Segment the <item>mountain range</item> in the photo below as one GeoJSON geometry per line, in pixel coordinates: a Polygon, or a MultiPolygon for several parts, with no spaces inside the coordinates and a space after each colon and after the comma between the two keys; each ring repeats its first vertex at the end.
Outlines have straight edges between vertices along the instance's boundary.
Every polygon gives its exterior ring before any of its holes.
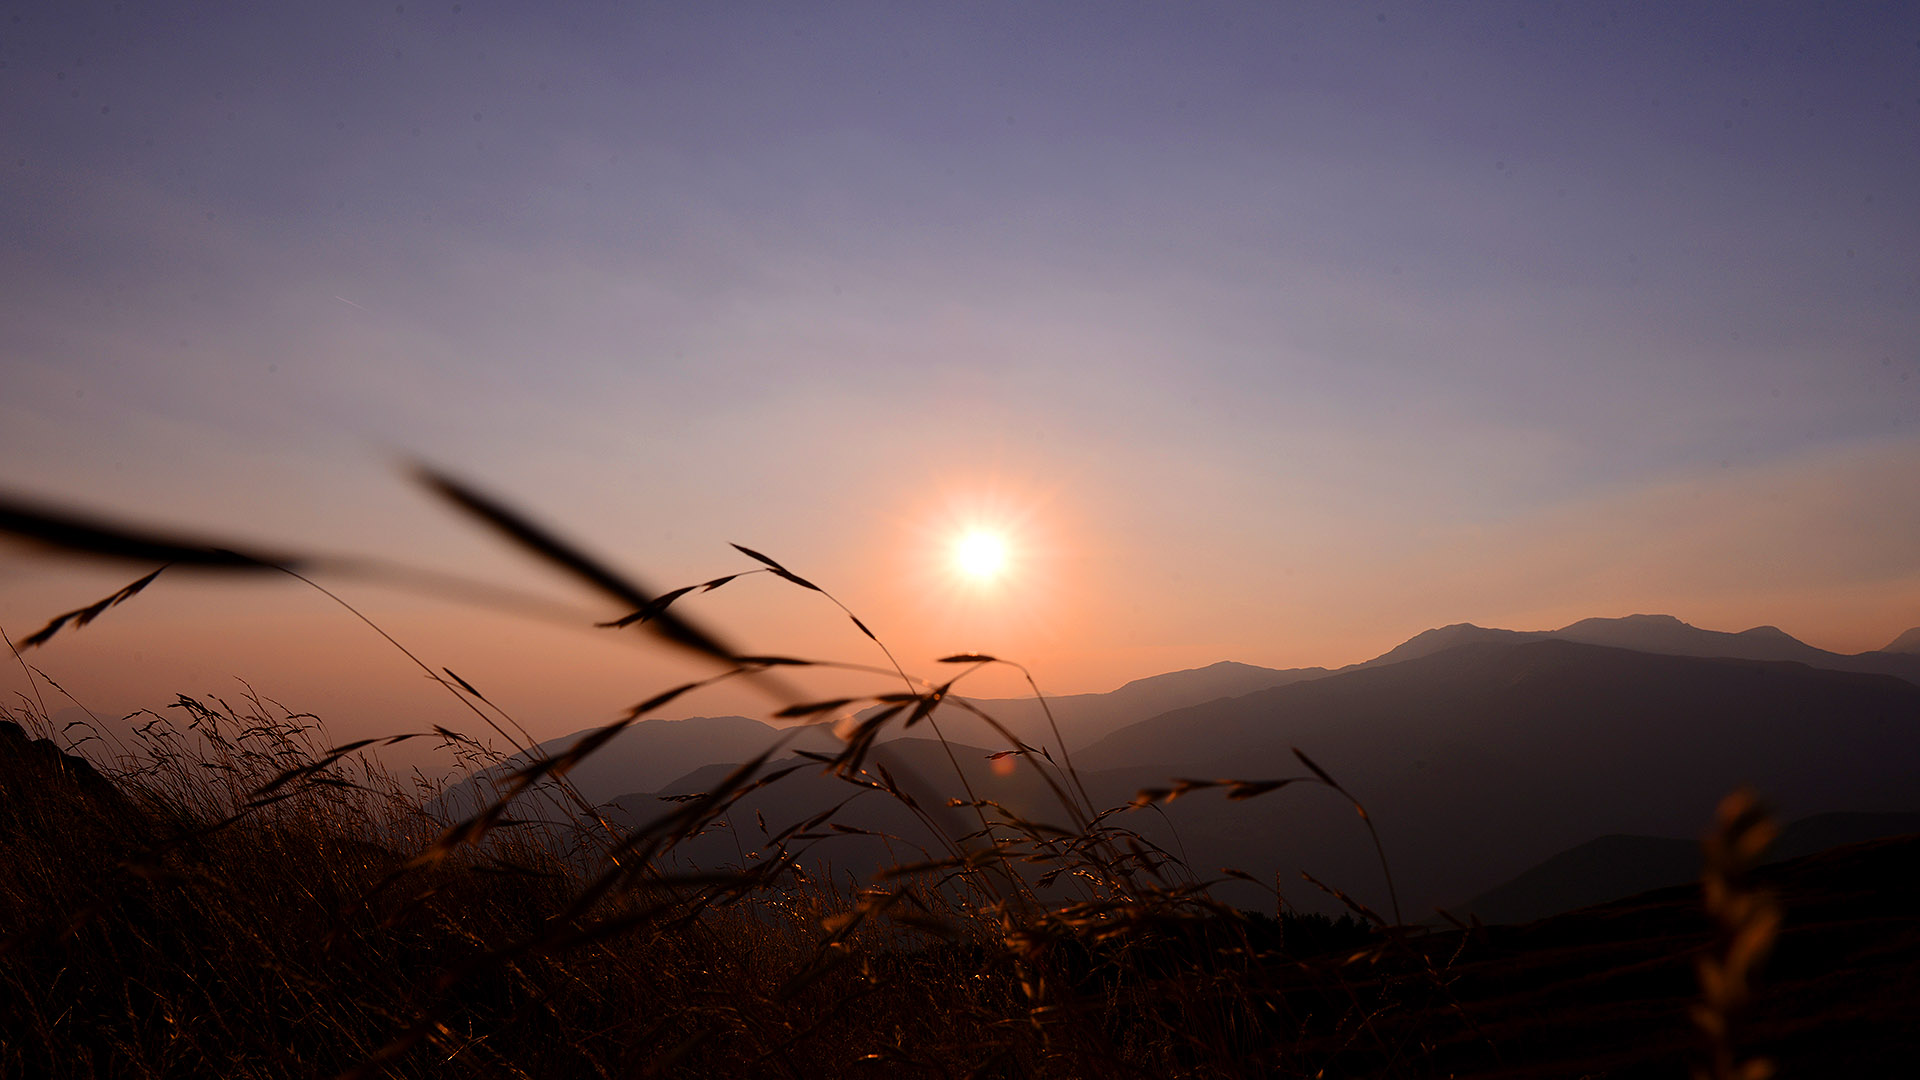
{"type": "MultiPolygon", "coordinates": [[[[1920,637],[1910,631],[1884,650],[1848,656],[1819,650],[1766,626],[1734,635],[1698,629],[1669,616],[1580,621],[1555,632],[1514,632],[1459,624],[1423,633],[1378,658],[1334,671],[1221,664],[1139,680],[1110,693],[1049,699],[1083,782],[1099,805],[1116,805],[1173,777],[1261,780],[1307,775],[1292,749],[1299,747],[1364,803],[1380,834],[1394,882],[1389,890],[1363,824],[1343,796],[1308,783],[1243,803],[1201,791],[1128,821],[1208,879],[1231,866],[1277,884],[1287,904],[1326,911],[1336,903],[1301,880],[1302,869],[1374,907],[1417,919],[1471,896],[1498,914],[1498,887],[1522,875],[1576,877],[1638,843],[1636,859],[1668,878],[1685,859],[1666,840],[1690,845],[1722,794],[1741,783],[1755,786],[1787,815],[1920,812],[1920,652],[1898,651],[1920,637]],[[1603,846],[1544,869],[1542,865],[1591,843],[1603,846]]],[[[691,793],[777,738],[774,728],[743,717],[638,723],[581,766],[572,777],[587,796],[637,820],[658,812],[658,795],[691,793]]],[[[963,733],[947,726],[951,747],[911,737],[886,745],[898,773],[952,788],[956,760],[976,797],[995,799],[1016,813],[1068,825],[1032,761],[990,761],[1006,743],[983,725],[963,733]]],[[[733,815],[734,834],[702,838],[685,856],[703,862],[751,858],[763,825],[771,834],[852,794],[845,784],[808,768],[753,794],[733,815]]],[[[836,821],[903,838],[895,843],[848,834],[820,840],[818,854],[854,874],[940,846],[926,826],[882,796],[857,798],[836,821]]],[[[1055,745],[1036,702],[974,701],[1034,745],[1055,745]]],[[[1221,895],[1244,906],[1272,907],[1273,894],[1230,881],[1221,895]]],[[[1556,886],[1534,884],[1531,914],[1553,904],[1556,886]]],[[[829,746],[829,733],[816,729],[798,737],[829,746]]],[[[1572,889],[1577,902],[1605,899],[1572,889]]]]}

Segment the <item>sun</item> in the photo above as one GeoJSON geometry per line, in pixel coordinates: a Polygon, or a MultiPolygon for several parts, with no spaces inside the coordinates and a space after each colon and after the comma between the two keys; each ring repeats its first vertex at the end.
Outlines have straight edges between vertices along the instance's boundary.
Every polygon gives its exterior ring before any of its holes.
{"type": "Polygon", "coordinates": [[[932,625],[983,633],[990,626],[1029,625],[1037,612],[1051,609],[1063,565],[1062,531],[1055,517],[1057,492],[1048,483],[1015,483],[1002,476],[981,478],[977,475],[928,484],[919,505],[900,517],[902,568],[910,572],[904,584],[927,604],[925,614],[932,625]]]}
{"type": "Polygon", "coordinates": [[[1000,576],[1007,567],[1008,559],[1007,543],[1002,535],[977,529],[962,534],[955,543],[953,549],[954,564],[961,574],[970,579],[981,582],[990,581],[1000,576]]]}

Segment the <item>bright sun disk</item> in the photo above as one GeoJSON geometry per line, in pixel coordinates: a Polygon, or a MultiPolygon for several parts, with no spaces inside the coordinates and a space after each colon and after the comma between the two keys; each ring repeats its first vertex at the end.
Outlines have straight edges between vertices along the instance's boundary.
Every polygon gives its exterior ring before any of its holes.
{"type": "Polygon", "coordinates": [[[1000,536],[981,531],[973,531],[962,536],[955,546],[955,562],[959,569],[969,577],[983,581],[995,577],[1004,569],[1007,560],[1006,545],[1000,536]]]}

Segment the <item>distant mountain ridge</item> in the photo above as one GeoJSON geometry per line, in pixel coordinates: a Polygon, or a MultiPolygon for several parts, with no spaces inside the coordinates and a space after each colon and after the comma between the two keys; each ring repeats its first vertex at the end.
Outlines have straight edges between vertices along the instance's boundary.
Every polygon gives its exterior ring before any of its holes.
{"type": "MultiPolygon", "coordinates": [[[[1512,631],[1461,623],[1424,631],[1379,657],[1336,670],[1341,673],[1392,665],[1467,644],[1557,639],[1656,654],[1797,662],[1824,669],[1889,674],[1920,685],[1920,627],[1905,633],[1884,651],[1847,656],[1814,648],[1769,625],[1735,633],[1702,630],[1669,615],[1635,615],[1622,618],[1588,618],[1554,631],[1512,631]]],[[[1337,672],[1323,667],[1277,669],[1223,660],[1207,666],[1134,679],[1109,692],[1049,696],[1044,706],[1037,698],[965,698],[1025,742],[1058,750],[1062,738],[1070,755],[1126,727],[1175,710],[1327,677],[1337,672]]],[[[782,729],[741,715],[648,720],[635,724],[574,770],[569,779],[594,803],[629,793],[651,791],[704,765],[737,763],[771,746],[782,729]]],[[[950,707],[941,711],[942,729],[959,742],[1001,748],[1006,739],[964,710],[950,707]]],[[[835,745],[827,728],[797,734],[795,747],[823,750],[835,745]]],[[[543,753],[559,753],[594,729],[588,728],[539,744],[543,753]]],[[[533,757],[517,754],[507,765],[487,772],[495,776],[533,757]]],[[[463,792],[475,791],[471,779],[456,787],[463,792]]],[[[891,730],[886,739],[910,734],[891,730]]]]}
{"type": "MultiPolygon", "coordinates": [[[[1290,747],[1301,746],[1366,802],[1381,827],[1410,917],[1481,892],[1598,836],[1692,836],[1727,789],[1753,783],[1789,813],[1920,811],[1920,654],[1883,650],[1851,656],[1815,649],[1770,626],[1734,633],[1701,630],[1670,616],[1585,619],[1556,631],[1513,631],[1458,624],[1427,631],[1372,660],[1339,669],[1274,669],[1229,662],[1135,680],[1107,693],[1049,697],[1048,706],[1097,805],[1122,806],[1138,790],[1181,776],[1265,779],[1301,773],[1290,747]]],[[[1167,808],[1165,843],[1191,851],[1197,874],[1228,865],[1260,873],[1306,870],[1378,905],[1378,868],[1349,808],[1329,793],[1298,787],[1243,804],[1195,795],[1167,808]]],[[[656,804],[651,793],[689,793],[784,737],[770,724],[736,715],[634,723],[569,776],[590,801],[637,811],[656,804]]],[[[1005,778],[987,766],[1006,739],[951,703],[938,714],[977,794],[1047,817],[1052,803],[1025,767],[1005,778]]],[[[1035,746],[1059,745],[1037,699],[967,699],[1035,746]]],[[[837,790],[803,772],[750,800],[772,823],[837,790]]],[[[925,727],[887,733],[899,761],[935,784],[953,777],[949,758],[922,745],[925,727]]],[[[843,866],[885,855],[886,845],[841,839],[843,866]]],[[[794,749],[837,749],[828,727],[786,735],[794,749]]],[[[918,825],[882,815],[858,826],[913,833],[918,825]]],[[[736,858],[735,836],[725,835],[701,858],[736,858]]],[[[541,744],[550,753],[566,749],[585,731],[541,744]]],[[[471,780],[457,790],[470,800],[484,788],[471,780]]],[[[1289,891],[1289,903],[1315,903],[1289,891]]]]}
{"type": "MultiPolygon", "coordinates": [[[[1722,794],[1752,784],[1787,816],[1920,814],[1920,687],[1890,677],[1816,669],[1799,663],[1676,656],[1543,639],[1469,644],[1396,664],[1356,669],[1172,710],[1124,729],[1074,754],[1081,778],[1097,807],[1124,806],[1137,791],[1180,777],[1263,780],[1306,775],[1292,748],[1300,747],[1365,803],[1385,845],[1403,915],[1414,920],[1492,889],[1599,837],[1622,836],[1555,866],[1527,904],[1579,906],[1624,883],[1627,891],[1696,875],[1699,857],[1692,841],[1658,839],[1698,835],[1722,794]]],[[[1338,904],[1299,882],[1303,870],[1383,912],[1391,903],[1365,827],[1340,795],[1307,783],[1237,803],[1205,790],[1121,820],[1184,859],[1197,877],[1216,881],[1227,866],[1279,884],[1289,905],[1338,912],[1338,904]]],[[[930,807],[943,805],[958,762],[974,795],[1035,821],[1069,826],[1029,758],[1011,758],[1012,773],[994,768],[991,747],[911,738],[884,743],[874,751],[930,807]]],[[[681,855],[705,867],[737,862],[773,833],[847,797],[846,785],[806,768],[742,801],[730,826],[686,846],[681,855]]],[[[816,841],[812,854],[859,878],[892,861],[939,853],[941,841],[891,799],[866,791],[835,820],[902,840],[839,834],[816,841]]],[[[623,817],[641,821],[661,807],[659,798],[706,790],[726,769],[716,764],[616,802],[623,817]]],[[[1223,901],[1254,907],[1271,906],[1273,893],[1229,880],[1216,886],[1223,901]]]]}
{"type": "Polygon", "coordinates": [[[1920,685],[1920,626],[1906,633],[1882,650],[1857,654],[1835,653],[1806,644],[1770,624],[1735,633],[1701,629],[1670,615],[1637,614],[1618,618],[1587,618],[1553,631],[1519,631],[1481,627],[1467,622],[1424,631],[1381,656],[1340,670],[1344,671],[1404,662],[1464,644],[1483,642],[1514,642],[1553,639],[1666,655],[1794,662],[1823,669],[1892,675],[1920,685]]]}

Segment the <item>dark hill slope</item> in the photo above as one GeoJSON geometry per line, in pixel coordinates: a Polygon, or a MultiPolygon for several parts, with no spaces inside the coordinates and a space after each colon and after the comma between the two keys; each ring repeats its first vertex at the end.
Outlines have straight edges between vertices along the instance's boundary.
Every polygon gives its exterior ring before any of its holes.
{"type": "MultiPolygon", "coordinates": [[[[1327,1075],[1366,1077],[1416,1075],[1518,1078],[1679,1078],[1704,1061],[1702,1038],[1687,1016],[1699,993],[1695,960],[1715,945],[1697,885],[1681,885],[1517,927],[1494,926],[1468,936],[1443,933],[1418,941],[1424,963],[1389,962],[1349,985],[1362,998],[1393,988],[1395,978],[1419,987],[1426,964],[1444,973],[1448,991],[1410,1009],[1383,1009],[1373,1046],[1356,1039],[1341,1048],[1327,1075]],[[1377,1046],[1423,1048],[1417,1069],[1378,1053],[1377,1046]]],[[[1912,1073],[1912,1049],[1920,1040],[1920,923],[1912,917],[1920,900],[1920,879],[1909,871],[1920,857],[1920,835],[1851,845],[1763,868],[1755,874],[1756,884],[1774,893],[1785,912],[1783,931],[1753,986],[1753,999],[1737,1028],[1741,1054],[1772,1058],[1781,1077],[1892,1077],[1912,1073]]]]}
{"type": "MultiPolygon", "coordinates": [[[[1559,854],[1475,898],[1447,908],[1457,918],[1474,916],[1488,923],[1524,922],[1650,890],[1681,884],[1698,878],[1703,861],[1699,841],[1692,839],[1615,835],[1596,839],[1559,854]]],[[[1768,862],[1797,858],[1847,844],[1920,832],[1920,813],[1826,813],[1785,825],[1767,853],[1768,862]]]]}
{"type": "MultiPolygon", "coordinates": [[[[1353,671],[1165,714],[1116,733],[1076,757],[1086,769],[1110,769],[1152,762],[1167,775],[1261,779],[1302,773],[1289,748],[1300,746],[1367,804],[1386,844],[1408,917],[1424,917],[1435,903],[1476,893],[1576,844],[1607,833],[1694,836],[1722,794],[1743,783],[1755,786],[1790,818],[1831,811],[1920,810],[1920,688],[1893,678],[1826,671],[1795,664],[1666,656],[1545,640],[1467,645],[1402,663],[1353,671]]],[[[1167,808],[1195,866],[1208,873],[1227,865],[1293,882],[1302,868],[1382,905],[1389,901],[1362,825],[1331,793],[1297,786],[1251,802],[1229,804],[1201,793],[1167,808]]]]}

